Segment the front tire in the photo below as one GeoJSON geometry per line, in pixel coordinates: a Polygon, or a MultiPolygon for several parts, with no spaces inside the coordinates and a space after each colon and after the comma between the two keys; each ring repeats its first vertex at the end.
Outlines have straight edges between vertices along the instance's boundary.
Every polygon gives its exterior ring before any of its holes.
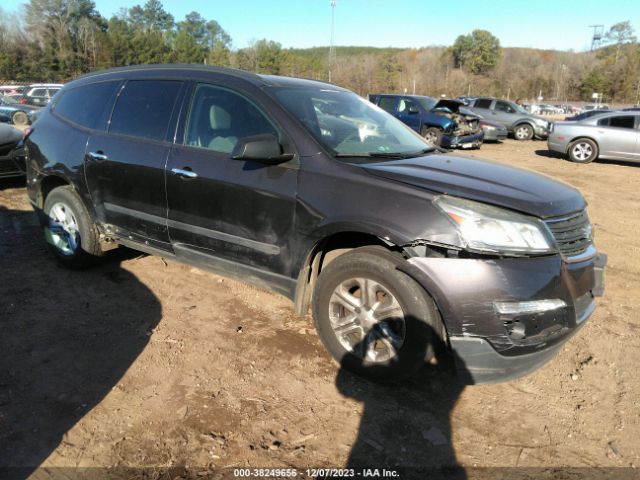
{"type": "Polygon", "coordinates": [[[44,208],[46,223],[44,227],[45,238],[55,256],[64,266],[74,269],[82,269],[94,265],[103,252],[100,246],[99,233],[82,201],[71,186],[61,186],[52,190],[46,198],[44,208]]]}
{"type": "Polygon", "coordinates": [[[571,142],[568,149],[568,156],[572,162],[584,164],[590,163],[598,157],[599,151],[598,146],[592,139],[582,138],[571,142]]]}
{"type": "Polygon", "coordinates": [[[343,368],[369,379],[385,381],[399,380],[414,373],[441,350],[446,334],[434,302],[423,288],[396,267],[405,259],[381,247],[363,247],[341,255],[324,268],[318,278],[313,297],[313,315],[317,332],[326,349],[343,368]]]}
{"type": "Polygon", "coordinates": [[[440,146],[442,141],[443,132],[441,129],[434,127],[430,127],[423,130],[422,135],[425,139],[428,142],[435,146],[440,146]]]}
{"type": "Polygon", "coordinates": [[[514,132],[514,138],[519,141],[524,141],[532,139],[534,135],[534,131],[530,124],[522,124],[515,127],[514,132]]]}

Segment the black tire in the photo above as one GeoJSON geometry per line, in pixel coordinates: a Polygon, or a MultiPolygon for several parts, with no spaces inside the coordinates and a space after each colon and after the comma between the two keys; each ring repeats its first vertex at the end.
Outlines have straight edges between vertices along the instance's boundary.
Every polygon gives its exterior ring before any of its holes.
{"type": "Polygon", "coordinates": [[[427,141],[436,146],[440,146],[442,140],[443,132],[441,129],[434,127],[427,128],[423,128],[422,135],[427,141]]]}
{"type": "MultiPolygon", "coordinates": [[[[316,330],[326,349],[342,367],[365,378],[381,381],[397,381],[411,375],[444,348],[445,330],[434,302],[425,290],[410,277],[398,270],[397,266],[405,259],[381,247],[362,247],[341,255],[324,268],[318,278],[313,295],[313,314],[316,330]],[[379,332],[394,328],[390,322],[396,322],[396,331],[403,332],[403,343],[396,348],[394,357],[377,361],[367,360],[367,354],[357,352],[359,346],[367,344],[361,338],[371,338],[364,334],[365,328],[358,332],[354,332],[353,348],[345,348],[332,327],[331,315],[337,315],[333,309],[336,305],[331,300],[339,287],[359,278],[367,279],[369,284],[385,288],[398,303],[404,315],[404,328],[400,328],[401,320],[385,317],[367,331],[380,339],[379,332]],[[385,329],[379,327],[386,323],[385,329]]],[[[348,324],[357,330],[361,325],[357,319],[348,324]]],[[[380,291],[375,290],[375,298],[379,299],[380,291]]],[[[384,344],[376,339],[374,345],[384,344]]],[[[367,306],[361,309],[371,311],[367,306]]],[[[346,333],[340,336],[344,340],[346,333]]]]}
{"type": "Polygon", "coordinates": [[[585,138],[580,138],[571,142],[568,148],[567,152],[570,160],[576,163],[585,164],[590,163],[599,157],[599,149],[597,143],[591,139],[585,138]]]}
{"type": "Polygon", "coordinates": [[[14,125],[25,126],[23,125],[28,125],[29,121],[28,115],[24,112],[20,111],[17,111],[12,114],[11,120],[14,125]]]}
{"type": "Polygon", "coordinates": [[[531,140],[534,135],[534,131],[532,125],[526,124],[521,124],[517,125],[514,129],[514,138],[519,141],[524,141],[531,140]]]}
{"type": "Polygon", "coordinates": [[[45,237],[51,250],[62,265],[69,268],[76,269],[88,268],[96,263],[97,259],[104,254],[100,246],[98,230],[82,201],[71,186],[61,186],[52,190],[46,198],[44,206],[44,213],[47,219],[44,228],[45,237]],[[61,223],[56,222],[57,215],[61,210],[78,227],[73,229],[75,235],[71,234],[66,230],[60,228],[61,223]],[[71,245],[71,236],[74,240],[75,249],[71,245]]]}

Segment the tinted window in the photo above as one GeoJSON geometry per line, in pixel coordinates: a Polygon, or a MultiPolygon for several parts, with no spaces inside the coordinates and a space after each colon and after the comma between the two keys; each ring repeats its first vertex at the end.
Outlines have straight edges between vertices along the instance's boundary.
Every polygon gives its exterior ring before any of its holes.
{"type": "Polygon", "coordinates": [[[378,106],[382,109],[390,113],[394,113],[396,100],[394,97],[381,97],[379,101],[378,106]]]}
{"type": "Polygon", "coordinates": [[[495,109],[496,111],[500,111],[508,113],[515,113],[515,109],[510,106],[507,102],[500,101],[496,101],[495,109]]]}
{"type": "Polygon", "coordinates": [[[278,132],[262,113],[253,104],[243,97],[231,91],[209,85],[198,85],[194,94],[187,125],[186,144],[191,146],[202,147],[225,153],[231,153],[235,147],[239,139],[260,134],[271,134],[278,137],[278,132]]]}
{"type": "Polygon", "coordinates": [[[46,89],[36,89],[32,91],[30,95],[33,96],[45,96],[46,92],[46,89]]]}
{"type": "Polygon", "coordinates": [[[156,140],[164,140],[166,135],[174,105],[181,85],[180,81],[149,80],[129,81],[119,95],[111,119],[109,132],[118,133],[156,140]]]}
{"type": "Polygon", "coordinates": [[[474,106],[476,108],[478,108],[489,109],[491,105],[492,101],[491,99],[479,99],[475,101],[474,106]]]}
{"type": "Polygon", "coordinates": [[[118,86],[120,82],[116,81],[110,82],[103,82],[86,85],[65,91],[62,95],[56,102],[54,109],[55,113],[73,122],[86,127],[106,130],[107,122],[118,86]]]}
{"type": "Polygon", "coordinates": [[[611,117],[603,119],[598,122],[599,125],[608,125],[612,127],[625,128],[629,129],[633,129],[635,125],[635,116],[617,116],[615,117],[611,117]]]}

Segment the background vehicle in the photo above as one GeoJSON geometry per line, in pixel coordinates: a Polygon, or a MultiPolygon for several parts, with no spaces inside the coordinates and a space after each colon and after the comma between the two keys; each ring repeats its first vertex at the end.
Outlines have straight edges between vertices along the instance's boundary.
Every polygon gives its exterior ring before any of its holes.
{"type": "Polygon", "coordinates": [[[0,124],[0,178],[19,176],[25,175],[25,167],[24,150],[21,143],[23,136],[22,132],[8,125],[0,124]]]}
{"type": "Polygon", "coordinates": [[[464,104],[455,100],[438,100],[432,97],[388,94],[371,94],[368,99],[373,103],[394,116],[420,134],[428,141],[434,145],[452,148],[479,148],[482,142],[483,134],[479,125],[478,116],[467,110],[468,114],[461,114],[458,109],[464,104]]]}
{"type": "Polygon", "coordinates": [[[608,110],[611,108],[606,104],[589,104],[584,106],[582,110],[584,111],[599,110],[608,110]]]}
{"type": "Polygon", "coordinates": [[[568,117],[567,117],[563,120],[568,121],[580,121],[603,113],[607,113],[611,111],[609,110],[590,110],[568,117]]]}
{"type": "Polygon", "coordinates": [[[32,206],[39,212],[48,245],[62,264],[76,269],[91,266],[109,245],[120,244],[233,276],[273,290],[291,299],[300,315],[312,308],[315,326],[325,347],[344,368],[371,378],[398,379],[415,371],[447,344],[453,348],[468,382],[498,381],[524,374],[549,360],[585,322],[595,308],[595,296],[602,293],[602,271],[605,261],[593,244],[585,200],[575,189],[540,175],[491,162],[439,154],[434,147],[386,112],[351,92],[325,83],[201,66],[166,66],[118,68],[70,82],[41,115],[25,141],[29,153],[27,189],[32,206]]]}
{"type": "Polygon", "coordinates": [[[533,115],[520,106],[513,102],[487,97],[483,97],[475,100],[467,107],[471,111],[491,120],[497,121],[506,127],[516,140],[529,140],[533,138],[546,138],[548,134],[549,122],[541,117],[533,115]]]}
{"type": "Polygon", "coordinates": [[[479,123],[484,135],[483,142],[500,142],[506,140],[508,136],[508,130],[501,124],[495,121],[489,120],[472,112],[464,107],[460,107],[460,113],[467,115],[475,115],[479,117],[479,123]]]}
{"type": "Polygon", "coordinates": [[[589,163],[599,158],[640,162],[640,112],[613,112],[602,114],[577,122],[556,122],[553,127],[548,140],[548,149],[568,155],[569,159],[577,163],[589,163]]]}
{"type": "Polygon", "coordinates": [[[23,95],[19,98],[19,102],[25,104],[39,106],[47,105],[56,93],[62,88],[63,84],[31,84],[25,91],[23,95]]]}
{"type": "Polygon", "coordinates": [[[40,108],[34,106],[22,104],[13,98],[4,95],[0,95],[0,122],[10,122],[16,125],[27,125],[33,121],[33,114],[40,108]]]}
{"type": "Polygon", "coordinates": [[[14,85],[5,85],[0,87],[0,95],[5,95],[11,97],[18,97],[22,96],[24,92],[27,88],[26,86],[14,85]]]}

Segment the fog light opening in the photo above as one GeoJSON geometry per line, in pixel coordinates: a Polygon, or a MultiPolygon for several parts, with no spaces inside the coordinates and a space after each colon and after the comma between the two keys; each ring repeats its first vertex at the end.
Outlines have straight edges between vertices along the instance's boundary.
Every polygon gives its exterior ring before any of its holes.
{"type": "Polygon", "coordinates": [[[566,306],[566,303],[560,299],[545,299],[543,300],[539,300],[519,302],[494,302],[494,307],[499,314],[508,315],[512,315],[544,312],[561,308],[566,306]]]}

